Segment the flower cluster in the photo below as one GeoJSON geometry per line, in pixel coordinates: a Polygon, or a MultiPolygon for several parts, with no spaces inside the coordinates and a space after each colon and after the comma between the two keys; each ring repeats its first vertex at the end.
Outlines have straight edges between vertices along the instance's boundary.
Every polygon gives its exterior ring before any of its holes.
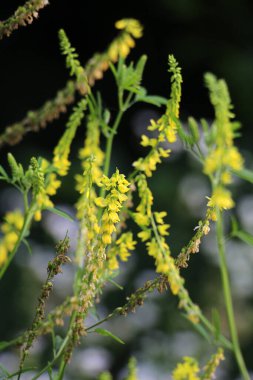
{"type": "Polygon", "coordinates": [[[211,198],[209,199],[208,206],[213,209],[217,208],[221,210],[234,207],[234,203],[232,199],[230,191],[226,189],[226,185],[230,184],[232,181],[231,171],[235,171],[240,170],[243,166],[243,159],[237,148],[233,144],[236,136],[235,132],[238,127],[238,123],[232,122],[231,119],[235,117],[231,111],[232,107],[228,90],[224,80],[219,80],[213,75],[208,72],[205,76],[205,81],[210,93],[210,99],[215,111],[215,120],[212,129],[212,135],[207,142],[208,148],[208,152],[204,162],[204,173],[210,176],[215,184],[211,198]]]}
{"type": "MultiPolygon", "coordinates": [[[[85,170],[88,163],[87,159],[90,157],[94,157],[92,167],[92,171],[91,175],[93,183],[98,184],[102,176],[102,172],[101,167],[104,161],[104,153],[100,147],[100,131],[99,127],[100,127],[98,118],[95,117],[95,115],[90,114],[88,119],[86,137],[84,142],[84,146],[79,151],[79,157],[82,163],[83,170],[85,170]]],[[[80,191],[80,186],[82,182],[82,175],[76,175],[76,179],[77,183],[76,189],[80,191]]]]}
{"type": "Polygon", "coordinates": [[[151,235],[150,229],[147,228],[150,226],[151,220],[151,210],[153,203],[153,196],[151,191],[148,186],[146,177],[144,174],[140,174],[134,179],[137,185],[140,201],[139,205],[137,206],[136,211],[133,215],[135,222],[144,230],[137,235],[144,241],[148,240],[151,235]]]}
{"type": "Polygon", "coordinates": [[[186,246],[182,248],[175,262],[177,266],[181,268],[185,268],[188,267],[188,262],[191,254],[194,254],[198,252],[200,247],[202,237],[208,234],[210,230],[210,220],[213,220],[213,208],[208,207],[206,218],[202,222],[202,220],[199,221],[197,226],[195,228],[196,232],[193,237],[190,241],[186,246]]]}
{"type": "Polygon", "coordinates": [[[183,363],[179,363],[175,369],[172,374],[172,379],[175,380],[200,380],[199,375],[198,377],[199,370],[200,370],[197,362],[194,358],[188,357],[184,357],[183,359],[183,363]]]}
{"type": "Polygon", "coordinates": [[[223,350],[222,348],[218,348],[217,352],[214,354],[212,356],[204,368],[204,373],[202,377],[201,376],[201,380],[207,380],[214,379],[215,377],[215,372],[221,361],[225,359],[224,355],[223,350]]]}
{"type": "Polygon", "coordinates": [[[181,84],[182,82],[181,69],[178,64],[173,55],[169,55],[169,70],[172,74],[171,81],[172,82],[170,98],[168,102],[165,114],[156,121],[152,119],[147,129],[152,132],[157,132],[157,137],[151,138],[145,135],[142,135],[141,145],[145,147],[150,147],[150,152],[144,158],[140,158],[132,164],[136,169],[144,172],[149,178],[156,169],[157,164],[162,162],[162,158],[167,158],[170,153],[170,149],[165,149],[160,145],[165,142],[173,143],[176,141],[176,137],[179,120],[179,109],[181,97],[181,84]]]}
{"type": "Polygon", "coordinates": [[[222,360],[224,360],[223,350],[220,348],[218,348],[217,352],[213,355],[206,365],[202,370],[199,367],[197,360],[191,357],[184,357],[182,363],[177,364],[177,366],[174,370],[172,374],[172,380],[212,380],[215,376],[215,372],[218,366],[222,360]]]}
{"type": "Polygon", "coordinates": [[[168,213],[164,212],[152,212],[153,197],[151,191],[148,186],[146,178],[144,174],[139,174],[136,179],[140,201],[139,205],[137,207],[137,212],[132,214],[135,221],[141,229],[142,231],[138,233],[138,237],[144,242],[146,242],[147,253],[155,259],[155,263],[156,271],[166,277],[173,295],[177,295],[180,301],[179,306],[186,311],[188,319],[197,324],[199,320],[199,310],[198,306],[194,305],[189,297],[188,293],[184,286],[184,280],[180,275],[178,267],[177,267],[174,259],[171,255],[170,249],[165,240],[165,236],[168,235],[169,224],[164,223],[164,219],[168,213]]]}
{"type": "Polygon", "coordinates": [[[84,116],[84,112],[86,108],[87,102],[83,98],[74,109],[74,110],[69,119],[66,130],[54,150],[53,165],[57,173],[61,176],[65,176],[68,172],[70,166],[70,162],[68,159],[70,151],[70,147],[73,139],[76,133],[78,126],[80,126],[82,120],[84,116]]]}
{"type": "Polygon", "coordinates": [[[130,251],[134,250],[136,243],[137,242],[133,240],[133,236],[132,232],[125,232],[127,233],[122,233],[120,237],[116,241],[114,246],[109,250],[107,255],[108,263],[108,267],[110,271],[117,270],[119,267],[118,257],[121,261],[127,261],[130,255],[130,251]]]}
{"type": "Polygon", "coordinates": [[[108,191],[108,195],[104,198],[105,197],[97,197],[95,200],[96,205],[99,207],[103,207],[104,211],[102,216],[101,221],[100,233],[102,237],[102,242],[106,245],[111,244],[112,240],[112,234],[116,229],[115,224],[120,221],[119,216],[119,211],[121,210],[123,202],[127,200],[126,194],[129,190],[130,183],[126,180],[124,175],[119,173],[118,168],[111,178],[109,178],[105,175],[101,178],[100,185],[102,187],[107,191],[108,191]]]}
{"type": "Polygon", "coordinates": [[[33,178],[32,193],[33,191],[33,199],[35,203],[36,209],[34,216],[35,221],[40,221],[41,219],[41,211],[44,209],[48,208],[53,207],[53,202],[49,199],[49,195],[47,193],[45,183],[44,172],[36,159],[33,157],[30,164],[30,168],[33,178]]]}
{"type": "Polygon", "coordinates": [[[3,236],[0,241],[0,267],[5,263],[8,258],[8,254],[13,250],[16,243],[24,222],[24,218],[22,213],[20,210],[16,210],[11,212],[6,213],[4,220],[4,221],[1,226],[1,231],[3,234],[3,236]]]}
{"type": "Polygon", "coordinates": [[[132,19],[123,19],[116,22],[115,27],[118,29],[123,30],[119,37],[115,40],[113,42],[110,46],[108,50],[108,56],[113,62],[117,61],[119,56],[125,58],[129,53],[131,48],[135,46],[134,38],[138,38],[142,37],[142,27],[138,20],[132,19]]]}
{"type": "Polygon", "coordinates": [[[70,70],[70,75],[75,75],[76,79],[77,87],[81,94],[83,95],[87,94],[90,90],[89,88],[88,81],[86,73],[84,69],[81,65],[78,59],[78,55],[76,52],[75,48],[71,46],[70,42],[64,30],[60,29],[58,34],[59,36],[60,43],[60,47],[62,52],[62,54],[66,56],[66,65],[70,70]]]}
{"type": "Polygon", "coordinates": [[[19,26],[25,26],[32,23],[34,18],[38,18],[39,10],[43,8],[49,4],[49,0],[29,0],[22,6],[18,7],[13,16],[12,16],[8,19],[2,22],[1,20],[0,25],[0,39],[2,39],[4,35],[9,36],[14,31],[12,30],[18,29],[19,26]]]}

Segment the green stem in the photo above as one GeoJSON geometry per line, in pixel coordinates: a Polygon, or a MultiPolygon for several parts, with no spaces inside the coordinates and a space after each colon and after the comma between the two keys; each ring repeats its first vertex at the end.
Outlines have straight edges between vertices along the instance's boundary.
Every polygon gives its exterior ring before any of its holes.
{"type": "Polygon", "coordinates": [[[228,320],[229,326],[232,342],[234,354],[239,368],[244,380],[251,380],[249,375],[241,352],[236,325],[233,307],[229,278],[226,259],[225,252],[223,225],[222,215],[220,211],[218,213],[216,232],[220,262],[220,266],[222,281],[225,302],[228,320]]]}
{"type": "Polygon", "coordinates": [[[36,376],[32,378],[32,380],[36,380],[38,378],[47,370],[51,367],[53,366],[53,365],[62,354],[67,344],[69,339],[69,335],[67,335],[62,344],[60,348],[57,353],[57,354],[52,361],[47,364],[36,376]]]}
{"type": "Polygon", "coordinates": [[[121,110],[120,110],[116,118],[113,126],[109,137],[108,137],[106,145],[105,160],[104,169],[103,173],[107,176],[108,176],[109,172],[111,156],[112,148],[114,137],[115,135],[120,122],[123,115],[123,111],[121,110]]]}

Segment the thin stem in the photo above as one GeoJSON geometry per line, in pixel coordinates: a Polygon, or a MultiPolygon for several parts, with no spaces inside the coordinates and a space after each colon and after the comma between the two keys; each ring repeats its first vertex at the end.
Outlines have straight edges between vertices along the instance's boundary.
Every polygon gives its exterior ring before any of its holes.
{"type": "Polygon", "coordinates": [[[120,109],[116,118],[110,134],[109,138],[107,139],[105,156],[105,160],[104,169],[103,173],[107,176],[108,176],[109,172],[111,156],[112,148],[114,137],[115,135],[120,122],[123,115],[123,111],[121,110],[120,109]]]}
{"type": "Polygon", "coordinates": [[[62,344],[60,348],[57,353],[57,354],[52,361],[47,364],[36,376],[32,378],[32,380],[36,380],[38,378],[48,369],[53,366],[53,365],[62,354],[64,349],[65,348],[67,344],[69,339],[69,335],[67,335],[62,344]]]}
{"type": "Polygon", "coordinates": [[[226,259],[225,252],[225,248],[223,227],[223,223],[222,216],[221,212],[218,212],[216,232],[220,262],[220,266],[224,296],[227,314],[229,326],[232,342],[234,354],[239,368],[244,380],[251,380],[249,375],[241,352],[236,325],[233,307],[229,278],[226,259]]]}

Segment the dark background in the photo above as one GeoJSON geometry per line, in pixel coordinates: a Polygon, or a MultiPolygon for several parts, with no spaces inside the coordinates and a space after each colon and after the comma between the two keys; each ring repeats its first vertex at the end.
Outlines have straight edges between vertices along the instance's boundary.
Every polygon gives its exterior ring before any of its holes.
{"type": "MultiPolygon", "coordinates": [[[[148,57],[143,83],[150,93],[168,97],[170,88],[167,67],[167,55],[172,52],[181,65],[184,79],[181,118],[184,122],[188,116],[212,118],[213,113],[203,81],[203,72],[210,71],[227,81],[237,117],[243,123],[242,136],[238,142],[251,166],[252,160],[252,127],[253,113],[252,100],[253,78],[253,30],[252,26],[253,2],[244,0],[238,1],[167,0],[115,2],[70,0],[53,1],[40,12],[39,18],[31,25],[14,32],[9,38],[4,38],[0,44],[0,127],[2,132],[7,125],[23,118],[28,110],[38,108],[49,98],[53,98],[58,89],[64,86],[68,76],[64,59],[60,54],[57,33],[60,28],[64,28],[72,44],[77,49],[81,62],[85,63],[95,52],[104,50],[116,34],[114,21],[127,17],[139,19],[144,26],[144,35],[128,58],[134,60],[146,53],[148,57]]],[[[110,368],[120,378],[120,368],[124,367],[130,355],[135,354],[142,369],[149,363],[155,363],[156,367],[147,367],[153,378],[164,379],[182,355],[196,355],[204,362],[209,353],[203,350],[201,343],[196,347],[191,328],[183,318],[179,320],[176,302],[172,297],[157,295],[147,306],[155,309],[158,315],[156,323],[144,331],[136,321],[128,325],[125,318],[119,327],[115,321],[110,328],[119,332],[128,331],[130,338],[123,348],[100,341],[86,343],[95,347],[105,345],[105,350],[112,353],[113,359],[107,361],[105,368],[110,368]],[[183,351],[183,346],[192,339],[187,352],[183,351]],[[188,337],[176,336],[182,331],[186,333],[188,337]],[[173,351],[178,341],[181,348],[173,351]]],[[[168,209],[170,222],[173,226],[171,233],[172,248],[175,253],[188,241],[199,217],[198,211],[192,211],[178,194],[183,178],[194,177],[200,168],[185,155],[181,155],[168,168],[163,165],[151,181],[151,187],[159,199],[155,204],[158,210],[168,209]]],[[[2,285],[1,292],[4,307],[7,311],[1,315],[1,336],[6,339],[25,329],[32,317],[30,310],[35,303],[40,281],[30,268],[22,267],[22,275],[18,262],[13,264],[2,285]]],[[[204,256],[193,257],[190,270],[183,272],[187,279],[187,285],[194,300],[210,313],[209,304],[220,307],[225,330],[226,323],[217,265],[204,256]]],[[[2,149],[3,163],[8,150],[27,165],[32,154],[49,156],[62,133],[68,116],[64,115],[38,134],[28,134],[19,146],[2,149]]],[[[127,114],[116,142],[113,162],[128,171],[131,163],[140,153],[134,128],[139,112],[155,112],[141,105],[127,114]]],[[[147,278],[152,266],[152,260],[146,258],[140,249],[140,257],[130,265],[127,279],[123,280],[126,289],[123,295],[110,290],[103,301],[107,311],[121,303],[126,295],[138,285],[142,284],[137,275],[137,268],[143,268],[143,278],[147,278]]],[[[248,366],[252,366],[253,346],[252,325],[253,317],[250,307],[253,300],[252,296],[236,296],[236,308],[239,316],[243,307],[246,321],[240,321],[241,338],[248,366]]],[[[108,72],[104,80],[96,86],[102,91],[105,106],[115,112],[115,89],[111,76],[108,72]]],[[[60,191],[56,201],[73,204],[75,199],[72,180],[65,182],[64,190],[60,191]]],[[[0,19],[9,18],[21,1],[2,0],[0,6],[0,19]]],[[[237,379],[237,371],[232,359],[228,360],[218,379],[237,379]]],[[[33,233],[36,244],[54,245],[53,238],[35,226],[33,233]]],[[[3,187],[1,213],[6,212],[7,197],[3,187]]],[[[238,197],[244,193],[250,194],[251,188],[243,186],[236,190],[238,197]]],[[[89,373],[74,375],[75,370],[70,378],[94,379],[89,373]]],[[[79,131],[74,147],[73,158],[84,134],[79,131]]],[[[135,314],[141,318],[146,319],[145,314],[135,314]]],[[[147,373],[140,378],[149,380],[147,373]]],[[[44,360],[47,354],[43,350],[44,360]]]]}

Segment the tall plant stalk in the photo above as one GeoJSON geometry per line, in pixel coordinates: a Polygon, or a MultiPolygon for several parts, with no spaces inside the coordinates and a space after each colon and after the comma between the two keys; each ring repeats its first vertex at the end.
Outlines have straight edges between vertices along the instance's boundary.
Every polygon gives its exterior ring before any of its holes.
{"type": "Polygon", "coordinates": [[[218,211],[218,217],[217,222],[216,233],[220,263],[220,267],[224,297],[229,327],[233,348],[234,354],[239,368],[244,380],[251,380],[245,364],[242,354],[239,342],[234,312],[228,271],[225,250],[225,244],[224,237],[223,222],[222,213],[218,211]]]}

